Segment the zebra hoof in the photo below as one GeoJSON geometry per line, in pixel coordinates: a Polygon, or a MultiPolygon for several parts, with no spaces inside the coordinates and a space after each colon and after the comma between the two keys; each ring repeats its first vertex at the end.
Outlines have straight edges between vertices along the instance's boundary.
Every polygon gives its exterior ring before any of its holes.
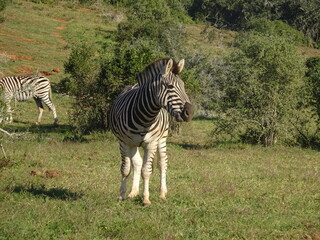
{"type": "Polygon", "coordinates": [[[146,207],[151,205],[151,201],[148,199],[144,200],[143,201],[143,205],[146,207]]]}
{"type": "Polygon", "coordinates": [[[36,121],[35,123],[36,125],[40,125],[40,122],[36,121]]]}
{"type": "Polygon", "coordinates": [[[128,198],[132,199],[133,198],[134,198],[139,195],[139,192],[131,192],[128,196],[128,198]]]}
{"type": "Polygon", "coordinates": [[[159,197],[162,201],[166,201],[166,196],[164,195],[165,196],[161,195],[159,197]]]}
{"type": "Polygon", "coordinates": [[[118,199],[119,202],[121,202],[125,200],[125,197],[121,196],[119,196],[118,199]]]}

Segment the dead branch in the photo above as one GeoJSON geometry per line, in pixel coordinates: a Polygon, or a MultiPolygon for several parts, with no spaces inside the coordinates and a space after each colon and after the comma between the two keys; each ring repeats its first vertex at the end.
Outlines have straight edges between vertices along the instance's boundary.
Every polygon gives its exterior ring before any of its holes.
{"type": "Polygon", "coordinates": [[[16,137],[22,136],[28,133],[29,132],[19,133],[11,133],[1,128],[0,127],[0,132],[1,132],[9,136],[10,137],[11,137],[18,136],[16,137]]]}

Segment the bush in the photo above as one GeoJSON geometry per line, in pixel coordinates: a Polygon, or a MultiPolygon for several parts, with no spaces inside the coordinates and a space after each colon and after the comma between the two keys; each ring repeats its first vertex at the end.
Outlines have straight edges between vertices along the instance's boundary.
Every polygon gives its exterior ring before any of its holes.
{"type": "MultiPolygon", "coordinates": [[[[75,96],[76,100],[72,112],[72,121],[78,132],[85,133],[98,129],[105,129],[107,126],[107,113],[112,101],[125,86],[135,84],[136,82],[136,75],[141,71],[150,63],[160,58],[169,56],[175,59],[180,59],[184,49],[185,33],[181,24],[177,23],[171,15],[171,12],[165,0],[153,2],[149,2],[140,0],[136,1],[132,1],[128,0],[121,3],[132,2],[127,15],[128,21],[120,23],[118,26],[117,32],[112,35],[108,35],[109,39],[103,43],[87,44],[77,46],[73,49],[65,66],[66,72],[71,75],[63,80],[57,88],[61,91],[65,91],[75,96]]],[[[193,89],[197,87],[192,80],[193,76],[193,71],[184,71],[187,80],[185,84],[193,89]]]]}
{"type": "Polygon", "coordinates": [[[296,112],[291,121],[296,131],[296,137],[297,141],[301,146],[305,147],[320,148],[320,57],[312,57],[307,60],[306,65],[307,68],[305,86],[301,90],[299,106],[296,112]]]}
{"type": "Polygon", "coordinates": [[[71,75],[60,84],[60,89],[65,88],[70,94],[75,96],[75,102],[72,109],[71,116],[71,121],[75,128],[77,134],[84,134],[94,130],[100,130],[108,128],[107,117],[108,111],[113,100],[126,85],[136,84],[136,74],[143,70],[145,66],[159,56],[146,46],[135,46],[134,48],[129,45],[123,45],[119,48],[114,49],[114,54],[110,55],[101,55],[97,54],[96,49],[93,44],[88,43],[79,45],[73,49],[68,60],[65,64],[65,71],[71,75]]]}
{"type": "Polygon", "coordinates": [[[220,92],[220,97],[218,100],[221,120],[225,129],[236,123],[235,129],[240,140],[252,143],[261,143],[267,146],[273,145],[278,141],[284,142],[287,137],[283,137],[289,133],[292,126],[289,121],[297,107],[298,101],[298,94],[297,90],[301,88],[304,71],[304,67],[302,59],[298,55],[294,46],[288,42],[285,38],[277,36],[267,36],[259,34],[247,33],[241,35],[237,40],[237,48],[231,55],[224,59],[227,70],[217,81],[220,92]]]}
{"type": "Polygon", "coordinates": [[[77,47],[73,48],[69,58],[65,65],[65,71],[70,74],[70,85],[74,86],[69,90],[76,98],[72,108],[71,117],[71,121],[76,128],[76,131],[83,133],[97,128],[101,128],[105,126],[106,113],[102,109],[105,103],[103,95],[102,96],[103,90],[98,87],[95,80],[98,78],[101,68],[99,61],[95,54],[95,48],[88,44],[82,44],[77,47]]]}
{"type": "Polygon", "coordinates": [[[320,122],[320,57],[313,57],[308,59],[306,63],[307,69],[306,75],[307,79],[308,88],[310,95],[310,102],[311,106],[315,109],[316,114],[317,112],[318,120],[319,124],[320,122]]]}
{"type": "Polygon", "coordinates": [[[257,19],[254,19],[246,23],[245,30],[248,31],[255,31],[262,34],[269,35],[273,35],[283,37],[287,39],[296,45],[304,45],[306,44],[306,40],[302,32],[301,32],[297,30],[285,23],[279,20],[272,21],[265,18],[261,18],[257,19]]]}

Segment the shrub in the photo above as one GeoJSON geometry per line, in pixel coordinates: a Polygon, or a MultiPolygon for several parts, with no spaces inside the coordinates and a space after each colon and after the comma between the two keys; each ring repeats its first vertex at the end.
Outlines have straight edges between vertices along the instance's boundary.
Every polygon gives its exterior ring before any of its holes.
{"type": "Polygon", "coordinates": [[[316,114],[317,113],[319,124],[320,122],[320,57],[313,57],[308,59],[306,63],[307,71],[306,73],[308,88],[310,95],[310,102],[311,106],[315,109],[316,114]]]}
{"type": "Polygon", "coordinates": [[[273,35],[283,37],[287,39],[291,42],[297,45],[302,45],[306,44],[306,40],[302,32],[301,32],[297,30],[285,23],[279,20],[272,21],[265,18],[260,18],[258,19],[254,19],[246,23],[245,30],[254,31],[267,35],[273,35]]]}
{"type": "MultiPolygon", "coordinates": [[[[298,102],[298,94],[297,90],[301,88],[304,71],[304,67],[302,59],[298,55],[294,46],[288,42],[285,38],[277,36],[267,36],[259,34],[247,33],[241,35],[237,40],[237,49],[229,56],[225,59],[225,63],[228,70],[218,81],[218,87],[221,93],[220,97],[218,100],[221,120],[225,129],[235,123],[238,138],[243,141],[253,143],[261,143],[267,146],[273,145],[278,141],[284,141],[286,137],[283,137],[290,132],[289,128],[292,128],[289,121],[297,106],[298,102]]],[[[215,131],[223,131],[219,129],[215,131]]]]}
{"type": "Polygon", "coordinates": [[[149,47],[141,45],[133,47],[129,45],[123,45],[119,48],[114,49],[114,54],[110,55],[99,55],[96,50],[93,44],[86,43],[78,46],[73,49],[68,60],[65,64],[65,71],[71,75],[61,84],[61,90],[64,86],[75,98],[71,114],[71,121],[75,128],[77,134],[87,133],[94,130],[107,129],[107,117],[108,111],[113,100],[126,85],[136,84],[136,74],[144,69],[143,68],[157,57],[157,53],[154,53],[149,47]]]}
{"type": "MultiPolygon", "coordinates": [[[[122,1],[122,5],[128,2],[132,3],[127,14],[128,21],[119,24],[116,33],[108,35],[109,39],[103,43],[79,45],[73,49],[65,66],[66,72],[71,75],[62,81],[58,86],[58,90],[70,92],[76,99],[72,113],[72,121],[78,131],[84,133],[97,129],[105,129],[107,126],[107,113],[112,101],[125,86],[136,83],[136,74],[143,70],[148,64],[161,57],[170,57],[176,59],[181,59],[184,47],[185,33],[181,24],[177,23],[171,15],[171,11],[165,0],[153,2],[139,0],[135,1],[127,0],[129,1],[122,1]]],[[[193,71],[184,71],[187,80],[186,85],[194,89],[197,87],[192,80],[193,76],[193,71]]]]}

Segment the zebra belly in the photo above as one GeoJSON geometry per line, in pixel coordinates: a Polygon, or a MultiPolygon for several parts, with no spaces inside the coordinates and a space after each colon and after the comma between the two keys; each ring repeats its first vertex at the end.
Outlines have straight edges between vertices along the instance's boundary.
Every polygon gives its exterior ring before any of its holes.
{"type": "Polygon", "coordinates": [[[162,138],[167,136],[168,135],[168,131],[166,126],[159,127],[158,125],[156,129],[155,128],[151,126],[151,128],[149,128],[154,130],[149,131],[149,129],[141,129],[137,130],[129,129],[125,133],[121,134],[115,134],[118,138],[121,141],[125,143],[130,146],[135,147],[144,146],[155,142],[156,143],[162,138]]]}
{"type": "Polygon", "coordinates": [[[33,93],[31,92],[25,92],[27,91],[20,93],[19,94],[15,94],[14,97],[17,101],[26,101],[32,98],[33,97],[33,93]]]}

